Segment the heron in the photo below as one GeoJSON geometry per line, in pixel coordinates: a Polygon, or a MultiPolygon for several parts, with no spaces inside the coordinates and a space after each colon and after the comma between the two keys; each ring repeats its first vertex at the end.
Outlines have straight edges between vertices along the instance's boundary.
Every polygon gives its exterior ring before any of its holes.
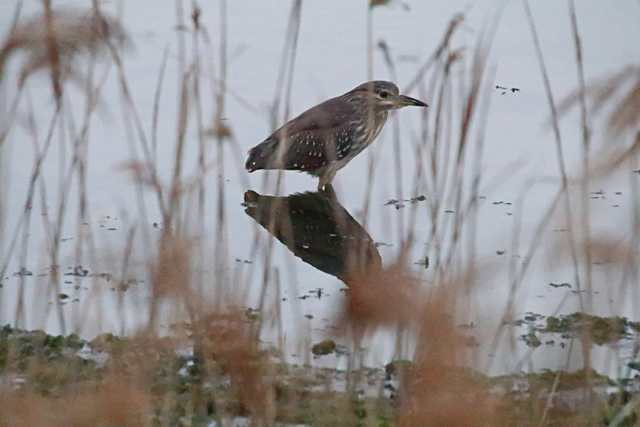
{"type": "Polygon", "coordinates": [[[388,117],[390,111],[409,106],[428,107],[425,102],[399,93],[398,86],[391,82],[378,80],[366,82],[343,94],[323,102],[309,109],[286,123],[262,142],[251,149],[245,167],[250,172],[273,169],[282,170],[294,170],[308,173],[319,178],[318,189],[321,190],[331,183],[337,172],[347,164],[374,141],[381,131],[388,117]]]}

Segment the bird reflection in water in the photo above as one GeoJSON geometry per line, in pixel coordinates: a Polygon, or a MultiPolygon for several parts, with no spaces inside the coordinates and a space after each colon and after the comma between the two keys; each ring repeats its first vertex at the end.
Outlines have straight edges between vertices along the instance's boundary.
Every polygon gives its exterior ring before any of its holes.
{"type": "Polygon", "coordinates": [[[307,263],[324,272],[335,276],[348,285],[359,278],[381,269],[381,257],[373,241],[367,232],[346,210],[338,201],[333,190],[329,189],[324,191],[300,193],[282,197],[261,195],[253,191],[247,191],[244,195],[246,208],[245,212],[281,242],[298,257],[307,263]]]}

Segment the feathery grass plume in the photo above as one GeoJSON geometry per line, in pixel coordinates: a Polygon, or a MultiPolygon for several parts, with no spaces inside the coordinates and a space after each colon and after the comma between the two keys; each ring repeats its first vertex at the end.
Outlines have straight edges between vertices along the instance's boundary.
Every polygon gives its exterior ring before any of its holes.
{"type": "Polygon", "coordinates": [[[344,279],[349,288],[342,314],[341,323],[345,326],[349,325],[364,330],[379,327],[390,326],[400,322],[414,325],[421,314],[423,307],[424,295],[422,295],[419,281],[400,265],[396,265],[383,269],[373,267],[364,273],[350,275],[344,279]]]}
{"type": "MultiPolygon", "coordinates": [[[[618,136],[624,133],[637,131],[640,127],[640,70],[640,65],[629,65],[618,71],[607,76],[602,77],[588,85],[584,94],[591,103],[591,114],[596,115],[609,108],[611,109],[608,115],[607,126],[613,136],[618,136]]],[[[577,106],[582,95],[579,89],[569,94],[559,103],[558,110],[560,114],[566,114],[572,107],[577,106]]]]}
{"type": "Polygon", "coordinates": [[[198,337],[201,346],[199,350],[205,362],[209,364],[209,370],[216,368],[224,375],[228,375],[233,391],[242,407],[240,412],[248,412],[254,420],[262,420],[268,425],[272,425],[275,415],[274,399],[275,395],[273,384],[269,380],[270,367],[267,352],[260,348],[258,340],[253,332],[252,324],[248,319],[245,311],[231,304],[229,308],[223,311],[207,314],[195,325],[194,335],[198,337]]]}
{"type": "Polygon", "coordinates": [[[608,112],[606,124],[607,132],[611,138],[620,140],[624,135],[632,135],[632,140],[630,145],[623,147],[619,144],[607,144],[603,149],[598,161],[594,162],[587,173],[593,178],[611,173],[616,170],[624,162],[640,151],[640,65],[629,65],[614,73],[600,78],[586,86],[584,90],[578,88],[565,97],[559,104],[558,109],[559,115],[564,115],[575,106],[579,106],[583,98],[590,101],[590,113],[592,117],[608,112]]]}
{"type": "Polygon", "coordinates": [[[98,14],[93,10],[65,9],[51,10],[50,16],[38,15],[19,25],[11,32],[0,49],[0,79],[2,78],[6,64],[14,54],[23,53],[26,57],[21,68],[19,80],[20,86],[33,73],[56,65],[60,69],[62,79],[69,78],[83,81],[82,75],[74,66],[74,60],[79,56],[91,54],[96,56],[106,52],[107,43],[113,43],[119,46],[125,46],[129,44],[129,38],[124,28],[115,18],[102,14],[98,14]]]}
{"type": "Polygon", "coordinates": [[[494,425],[497,412],[498,399],[486,393],[486,384],[483,377],[468,367],[471,356],[471,350],[466,339],[456,324],[456,306],[460,304],[460,296],[467,287],[466,277],[458,281],[454,280],[442,284],[430,294],[419,311],[419,331],[417,336],[416,351],[413,361],[409,366],[405,366],[400,390],[396,426],[418,426],[439,425],[458,426],[481,425],[494,425]]]}
{"type": "Polygon", "coordinates": [[[187,239],[173,235],[167,231],[162,238],[159,245],[158,255],[151,265],[151,269],[152,285],[156,296],[161,298],[167,296],[184,295],[190,291],[192,268],[191,261],[192,243],[187,239]]]}

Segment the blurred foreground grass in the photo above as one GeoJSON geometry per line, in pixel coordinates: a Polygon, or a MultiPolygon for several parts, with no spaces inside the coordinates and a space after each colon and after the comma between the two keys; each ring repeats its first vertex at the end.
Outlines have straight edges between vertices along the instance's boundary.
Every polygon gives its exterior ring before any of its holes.
{"type": "MultiPolygon", "coordinates": [[[[223,343],[209,343],[211,352],[195,353],[193,341],[187,338],[125,337],[103,334],[88,342],[75,335],[53,336],[41,331],[25,331],[6,326],[0,330],[0,424],[8,426],[85,425],[226,425],[233,420],[238,423],[251,418],[261,397],[247,394],[247,379],[233,367],[234,362],[224,356],[223,343]]],[[[420,380],[423,373],[407,360],[392,361],[383,368],[365,368],[352,372],[301,365],[280,363],[276,348],[266,346],[243,360],[243,371],[248,369],[254,377],[249,380],[269,398],[268,407],[260,409],[272,413],[272,422],[282,425],[339,426],[384,426],[407,425],[397,423],[400,399],[411,400],[412,396],[399,393],[399,382],[420,380]],[[349,375],[359,380],[352,392],[348,390],[349,375]]],[[[441,400],[453,395],[460,410],[473,407],[479,393],[487,394],[490,412],[478,411],[477,425],[538,425],[530,414],[544,410],[550,395],[554,395],[546,417],[548,425],[566,425],[607,424],[640,388],[640,382],[618,381],[592,371],[523,373],[489,377],[471,369],[443,365],[431,367],[442,371],[447,381],[437,389],[441,400]]],[[[621,425],[634,425],[638,413],[632,411],[621,425]]]]}

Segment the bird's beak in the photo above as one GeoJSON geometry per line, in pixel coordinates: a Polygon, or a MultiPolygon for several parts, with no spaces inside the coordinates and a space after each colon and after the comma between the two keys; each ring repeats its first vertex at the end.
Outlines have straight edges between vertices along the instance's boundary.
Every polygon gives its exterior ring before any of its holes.
{"type": "Polygon", "coordinates": [[[412,106],[427,107],[429,106],[425,103],[417,99],[404,95],[399,95],[398,100],[401,107],[408,106],[412,106]]]}

